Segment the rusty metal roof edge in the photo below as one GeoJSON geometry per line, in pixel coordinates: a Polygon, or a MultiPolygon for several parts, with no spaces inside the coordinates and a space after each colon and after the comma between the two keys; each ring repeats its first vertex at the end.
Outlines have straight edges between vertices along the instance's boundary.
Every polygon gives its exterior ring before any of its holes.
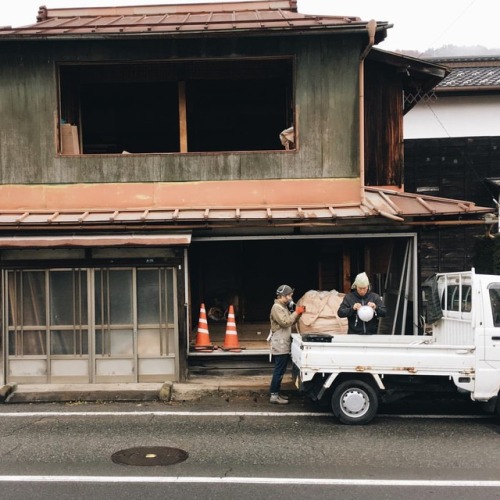
{"type": "MultiPolygon", "coordinates": [[[[321,209],[328,210],[329,207],[336,208],[351,208],[360,206],[360,202],[352,202],[350,203],[308,204],[294,205],[255,205],[233,206],[209,206],[177,207],[170,206],[153,208],[153,207],[144,208],[146,207],[128,208],[120,209],[119,213],[145,212],[152,213],[150,212],[185,211],[199,211],[204,212],[208,209],[210,211],[233,211],[237,210],[244,211],[253,211],[257,210],[266,211],[267,209],[276,210],[292,210],[296,211],[299,209],[321,209]]],[[[106,214],[115,212],[114,208],[96,208],[92,209],[86,208],[64,209],[41,209],[27,210],[21,207],[20,209],[0,210],[0,216],[4,214],[18,214],[26,216],[31,214],[35,215],[48,214],[52,215],[56,211],[63,215],[72,213],[85,214],[94,214],[101,213],[106,214]]]]}
{"type": "Polygon", "coordinates": [[[36,35],[28,34],[5,34],[4,36],[0,30],[0,42],[4,41],[49,41],[97,39],[103,40],[107,39],[128,38],[132,39],[173,38],[171,37],[181,38],[218,37],[232,35],[257,37],[260,36],[301,36],[308,35],[312,36],[327,33],[332,35],[349,34],[359,34],[365,32],[365,25],[357,29],[353,29],[352,25],[347,26],[341,25],[339,26],[322,26],[293,28],[287,27],[271,28],[263,28],[216,30],[179,31],[165,31],[155,32],[151,31],[137,32],[128,32],[124,31],[113,33],[109,33],[88,32],[80,34],[72,33],[65,33],[53,34],[41,33],[36,35]]]}
{"type": "Polygon", "coordinates": [[[394,196],[412,198],[419,197],[427,201],[436,202],[443,202],[461,204],[467,204],[468,206],[480,209],[483,208],[490,210],[494,210],[493,208],[483,207],[476,207],[475,203],[470,201],[454,199],[452,198],[439,197],[430,195],[424,195],[420,193],[413,193],[372,186],[365,186],[365,191],[377,193],[382,192],[387,195],[394,196]]]}

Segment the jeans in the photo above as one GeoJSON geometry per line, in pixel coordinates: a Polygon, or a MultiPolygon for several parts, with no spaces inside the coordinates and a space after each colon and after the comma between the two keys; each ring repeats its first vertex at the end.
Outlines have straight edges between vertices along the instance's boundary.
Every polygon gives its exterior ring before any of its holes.
{"type": "Polygon", "coordinates": [[[273,355],[275,366],[274,364],[274,368],[270,388],[270,394],[279,393],[281,387],[281,383],[284,375],[285,374],[290,356],[290,354],[286,353],[288,354],[273,355]]]}

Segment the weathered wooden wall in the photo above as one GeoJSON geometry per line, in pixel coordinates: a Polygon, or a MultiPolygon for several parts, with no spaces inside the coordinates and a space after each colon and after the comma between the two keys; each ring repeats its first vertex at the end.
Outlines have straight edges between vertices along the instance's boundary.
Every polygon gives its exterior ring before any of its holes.
{"type": "Polygon", "coordinates": [[[358,76],[359,39],[353,35],[352,40],[305,36],[285,38],[250,38],[190,40],[64,41],[38,41],[3,43],[0,55],[0,108],[1,124],[0,147],[0,184],[29,184],[188,181],[226,179],[333,178],[359,177],[358,76]],[[56,125],[58,118],[58,97],[57,64],[67,62],[118,62],[166,60],[170,58],[262,57],[279,56],[295,56],[295,103],[299,150],[289,152],[157,154],[135,155],[62,157],[57,155],[56,125]]]}
{"type": "Polygon", "coordinates": [[[403,181],[403,93],[401,79],[394,68],[376,63],[366,62],[365,67],[365,135],[365,185],[372,186],[401,186],[403,181]]]}

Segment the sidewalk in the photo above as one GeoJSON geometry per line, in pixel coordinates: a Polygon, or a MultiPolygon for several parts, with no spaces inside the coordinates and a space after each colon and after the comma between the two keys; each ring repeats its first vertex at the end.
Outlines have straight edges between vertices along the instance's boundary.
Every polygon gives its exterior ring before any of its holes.
{"type": "MultiPolygon", "coordinates": [[[[267,395],[269,390],[270,376],[214,377],[194,377],[186,382],[142,383],[88,384],[18,384],[6,385],[0,388],[0,403],[28,403],[86,401],[90,402],[131,401],[192,401],[211,395],[226,395],[240,396],[267,395]]],[[[288,375],[282,386],[284,390],[294,389],[293,385],[288,375]]]]}

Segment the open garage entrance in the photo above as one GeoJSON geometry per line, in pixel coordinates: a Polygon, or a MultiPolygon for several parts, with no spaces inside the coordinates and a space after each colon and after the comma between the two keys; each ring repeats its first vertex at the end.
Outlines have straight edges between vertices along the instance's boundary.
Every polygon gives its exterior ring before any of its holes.
{"type": "MultiPolygon", "coordinates": [[[[211,341],[220,346],[224,341],[228,309],[231,304],[234,308],[239,340],[244,349],[241,354],[266,354],[268,349],[266,340],[269,330],[269,313],[278,286],[285,283],[295,288],[294,301],[310,290],[334,290],[347,293],[356,274],[363,271],[369,275],[373,290],[383,296],[389,311],[388,319],[381,326],[381,333],[392,334],[417,334],[415,318],[416,275],[415,235],[350,234],[303,237],[246,238],[242,239],[225,238],[195,239],[189,249],[191,321],[189,344],[195,342],[200,304],[205,304],[211,341]]],[[[189,356],[200,356],[190,348],[189,356]]],[[[214,351],[211,355],[221,355],[220,351],[214,351]]]]}

